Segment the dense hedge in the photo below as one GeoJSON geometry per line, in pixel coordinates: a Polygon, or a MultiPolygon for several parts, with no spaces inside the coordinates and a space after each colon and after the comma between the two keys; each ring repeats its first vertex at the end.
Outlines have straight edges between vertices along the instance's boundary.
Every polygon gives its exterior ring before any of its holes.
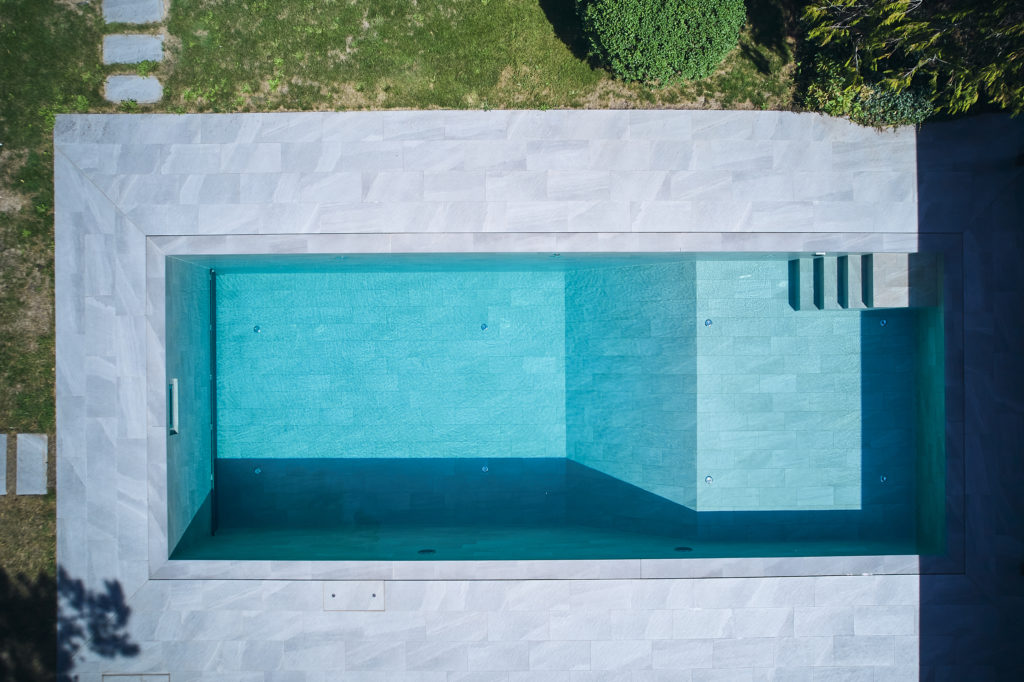
{"type": "MultiPolygon", "coordinates": [[[[944,0],[925,2],[919,0],[810,0],[804,11],[807,40],[823,49],[814,77],[821,87],[848,94],[861,86],[876,93],[860,97],[871,116],[884,121],[918,121],[925,113],[925,98],[938,112],[964,113],[982,101],[1018,114],[1024,113],[1024,3],[1018,0],[944,0]]],[[[821,93],[812,93],[811,105],[821,93]]]]}
{"type": "Polygon", "coordinates": [[[704,78],[711,74],[728,53],[737,45],[739,32],[745,20],[744,0],[577,0],[577,6],[593,55],[616,75],[628,81],[658,82],[665,84],[681,80],[704,78]]]}
{"type": "Polygon", "coordinates": [[[847,71],[827,55],[818,55],[809,71],[811,75],[804,96],[804,104],[807,108],[836,116],[846,116],[859,124],[881,128],[905,125],[919,125],[934,113],[933,92],[924,87],[912,87],[900,90],[896,90],[879,83],[856,82],[847,71]]]}

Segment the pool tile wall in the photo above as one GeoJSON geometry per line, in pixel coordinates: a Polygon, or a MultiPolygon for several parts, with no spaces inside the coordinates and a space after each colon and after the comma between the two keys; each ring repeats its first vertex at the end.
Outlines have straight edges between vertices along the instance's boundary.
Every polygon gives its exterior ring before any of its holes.
{"type": "Polygon", "coordinates": [[[217,275],[217,436],[219,458],[320,458],[564,457],[565,446],[564,313],[562,273],[535,271],[261,273],[217,275]]]}
{"type": "Polygon", "coordinates": [[[923,320],[918,329],[920,353],[917,359],[916,377],[919,388],[919,396],[916,425],[917,429],[917,517],[916,521],[919,543],[923,553],[940,553],[944,547],[946,540],[941,521],[945,516],[946,494],[948,487],[942,474],[947,448],[945,439],[939,437],[944,431],[935,427],[946,418],[945,391],[935,390],[942,374],[939,370],[945,358],[945,347],[941,309],[932,309],[921,313],[923,320]]]}
{"type": "Polygon", "coordinates": [[[168,291],[173,293],[166,299],[167,321],[167,384],[175,378],[178,384],[179,433],[167,436],[167,487],[168,509],[167,516],[169,548],[173,549],[202,508],[204,517],[197,522],[209,527],[210,521],[207,501],[211,490],[213,458],[211,434],[211,286],[209,269],[182,259],[168,258],[166,265],[168,291]]]}
{"type": "Polygon", "coordinates": [[[697,401],[696,390],[696,342],[693,325],[695,262],[578,269],[565,273],[566,331],[565,339],[567,408],[566,457],[690,508],[696,507],[695,473],[697,401]]]}

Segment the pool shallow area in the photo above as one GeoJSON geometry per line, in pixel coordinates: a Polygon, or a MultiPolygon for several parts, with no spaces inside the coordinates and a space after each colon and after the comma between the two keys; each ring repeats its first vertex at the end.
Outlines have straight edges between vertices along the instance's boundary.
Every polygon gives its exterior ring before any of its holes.
{"type": "Polygon", "coordinates": [[[194,256],[167,258],[167,379],[178,379],[179,433],[168,437],[168,536],[173,559],[352,560],[587,559],[904,554],[935,552],[942,546],[943,482],[927,472],[943,471],[942,316],[940,308],[794,310],[789,299],[788,258],[783,255],[588,254],[449,255],[194,256]]]}

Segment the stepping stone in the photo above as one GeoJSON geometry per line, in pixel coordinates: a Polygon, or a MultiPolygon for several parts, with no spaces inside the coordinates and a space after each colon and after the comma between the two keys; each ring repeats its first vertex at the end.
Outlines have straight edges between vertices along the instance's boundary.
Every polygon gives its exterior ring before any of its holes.
{"type": "Polygon", "coordinates": [[[162,97],[162,85],[156,77],[125,76],[114,76],[107,77],[105,91],[105,97],[108,101],[117,102],[131,100],[141,103],[151,103],[159,101],[162,97]]]}
{"type": "Polygon", "coordinates": [[[6,495],[6,479],[7,457],[7,438],[6,434],[0,434],[0,456],[0,495],[6,495]]]}
{"type": "Polygon", "coordinates": [[[162,21],[164,17],[164,5],[163,0],[103,0],[103,16],[106,23],[127,23],[142,24],[162,21]]]}
{"type": "Polygon", "coordinates": [[[18,495],[45,495],[47,491],[46,479],[47,459],[47,436],[43,434],[17,434],[17,454],[16,491],[18,495]]]}
{"type": "Polygon", "coordinates": [[[103,45],[103,64],[132,64],[147,61],[162,61],[164,36],[115,34],[104,36],[103,45]]]}

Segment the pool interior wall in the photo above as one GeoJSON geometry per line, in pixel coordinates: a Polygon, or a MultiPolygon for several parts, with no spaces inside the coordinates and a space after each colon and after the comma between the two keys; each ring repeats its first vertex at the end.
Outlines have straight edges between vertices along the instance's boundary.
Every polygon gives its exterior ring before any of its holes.
{"type": "Polygon", "coordinates": [[[794,310],[789,305],[785,256],[544,255],[473,256],[198,257],[168,259],[168,377],[183,383],[182,433],[168,438],[169,538],[173,558],[278,559],[512,559],[912,553],[941,546],[941,508],[929,469],[942,464],[942,318],[940,309],[794,310]],[[204,347],[200,329],[207,318],[217,341],[204,347]]]}

